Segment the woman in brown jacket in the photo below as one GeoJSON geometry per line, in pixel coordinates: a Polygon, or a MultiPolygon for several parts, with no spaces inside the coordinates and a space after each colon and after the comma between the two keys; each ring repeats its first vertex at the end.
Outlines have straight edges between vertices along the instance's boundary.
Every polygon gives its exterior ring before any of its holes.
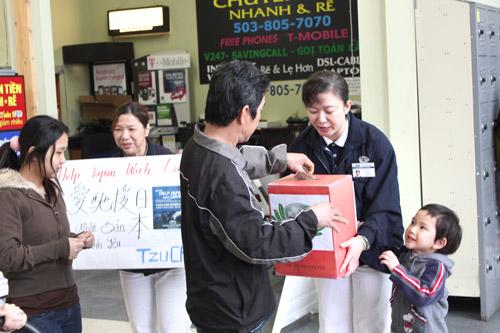
{"type": "Polygon", "coordinates": [[[77,289],[72,268],[72,261],[82,249],[93,245],[94,237],[91,232],[86,231],[74,237],[70,236],[69,224],[65,205],[56,175],[65,160],[64,154],[68,144],[68,128],[62,123],[48,116],[35,116],[27,121],[20,133],[18,145],[6,143],[0,149],[0,229],[0,268],[9,280],[9,295],[7,301],[14,303],[23,309],[28,315],[28,323],[42,332],[78,333],[82,331],[81,314],[77,289]],[[19,158],[15,151],[19,149],[19,158]]]}

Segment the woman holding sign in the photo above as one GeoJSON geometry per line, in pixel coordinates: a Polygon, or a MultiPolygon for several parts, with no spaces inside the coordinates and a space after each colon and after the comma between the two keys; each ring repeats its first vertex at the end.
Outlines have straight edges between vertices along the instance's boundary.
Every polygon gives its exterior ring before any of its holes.
{"type": "Polygon", "coordinates": [[[64,154],[68,145],[68,127],[57,120],[47,116],[35,116],[27,121],[20,133],[18,140],[14,139],[0,148],[0,210],[2,214],[0,221],[0,268],[9,280],[9,296],[7,301],[18,305],[28,316],[28,323],[42,332],[64,332],[73,333],[82,331],[82,324],[79,298],[72,268],[72,262],[82,249],[93,246],[94,238],[92,233],[86,231],[78,235],[71,235],[61,188],[56,176],[65,161],[64,154]]]}
{"type": "Polygon", "coordinates": [[[390,306],[389,302],[391,287],[388,271],[380,262],[378,257],[384,250],[401,247],[403,230],[401,214],[396,159],[392,145],[383,133],[373,126],[356,118],[350,111],[351,104],[347,82],[341,75],[330,71],[320,71],[312,75],[303,85],[302,99],[307,109],[310,126],[303,131],[289,147],[289,151],[306,154],[314,163],[316,174],[348,174],[353,175],[357,217],[360,222],[356,236],[340,245],[348,250],[340,271],[346,275],[341,280],[325,279],[315,279],[318,295],[320,332],[348,333],[379,332],[390,332],[390,306]]]}
{"type": "MultiPolygon", "coordinates": [[[[185,268],[173,268],[171,269],[148,269],[120,271],[120,275],[123,293],[129,320],[134,331],[138,333],[150,333],[154,332],[165,333],[189,332],[191,323],[185,309],[186,293],[185,268]]],[[[136,102],[129,102],[118,107],[113,116],[112,127],[115,143],[121,151],[116,155],[121,157],[138,156],[164,155],[172,153],[167,148],[151,142],[147,139],[149,132],[149,116],[145,107],[136,102]]]]}

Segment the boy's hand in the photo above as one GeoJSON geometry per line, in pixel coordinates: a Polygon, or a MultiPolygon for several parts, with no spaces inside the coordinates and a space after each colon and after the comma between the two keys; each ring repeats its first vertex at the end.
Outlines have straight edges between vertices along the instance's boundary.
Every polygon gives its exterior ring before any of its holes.
{"type": "Polygon", "coordinates": [[[379,260],[380,258],[382,264],[386,265],[388,269],[392,272],[396,266],[397,267],[400,263],[399,260],[393,252],[389,250],[382,253],[379,257],[379,260]]]}

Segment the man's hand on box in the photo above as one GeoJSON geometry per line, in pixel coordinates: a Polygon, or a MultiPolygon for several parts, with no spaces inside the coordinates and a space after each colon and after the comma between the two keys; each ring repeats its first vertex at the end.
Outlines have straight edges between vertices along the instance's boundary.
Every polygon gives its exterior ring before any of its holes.
{"type": "Polygon", "coordinates": [[[358,268],[359,264],[359,258],[363,250],[365,245],[361,239],[356,236],[340,244],[340,247],[347,249],[347,253],[345,258],[340,269],[341,274],[346,277],[350,275],[358,268]]]}
{"type": "Polygon", "coordinates": [[[314,170],[314,165],[312,161],[305,155],[300,153],[287,153],[287,165],[288,169],[294,172],[304,171],[310,174],[313,174],[314,170]]]}
{"type": "Polygon", "coordinates": [[[315,214],[318,220],[318,228],[322,228],[326,227],[331,228],[336,232],[340,231],[339,230],[336,224],[339,223],[348,225],[349,221],[341,215],[340,211],[336,208],[330,203],[322,203],[312,206],[311,209],[315,214]]]}

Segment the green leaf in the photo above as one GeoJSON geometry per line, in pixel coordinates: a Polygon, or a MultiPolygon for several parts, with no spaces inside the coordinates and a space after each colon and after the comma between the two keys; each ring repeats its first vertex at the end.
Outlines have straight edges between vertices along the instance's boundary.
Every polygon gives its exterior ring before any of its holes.
{"type": "Polygon", "coordinates": [[[281,221],[281,220],[278,210],[274,209],[274,214],[273,218],[276,220],[281,221]]]}
{"type": "Polygon", "coordinates": [[[281,215],[283,220],[287,218],[287,217],[286,213],[282,204],[279,204],[279,208],[278,206],[280,214],[281,215]]]}
{"type": "Polygon", "coordinates": [[[323,235],[322,234],[322,230],[326,228],[325,227],[321,227],[317,229],[316,237],[317,236],[323,235]]]}

